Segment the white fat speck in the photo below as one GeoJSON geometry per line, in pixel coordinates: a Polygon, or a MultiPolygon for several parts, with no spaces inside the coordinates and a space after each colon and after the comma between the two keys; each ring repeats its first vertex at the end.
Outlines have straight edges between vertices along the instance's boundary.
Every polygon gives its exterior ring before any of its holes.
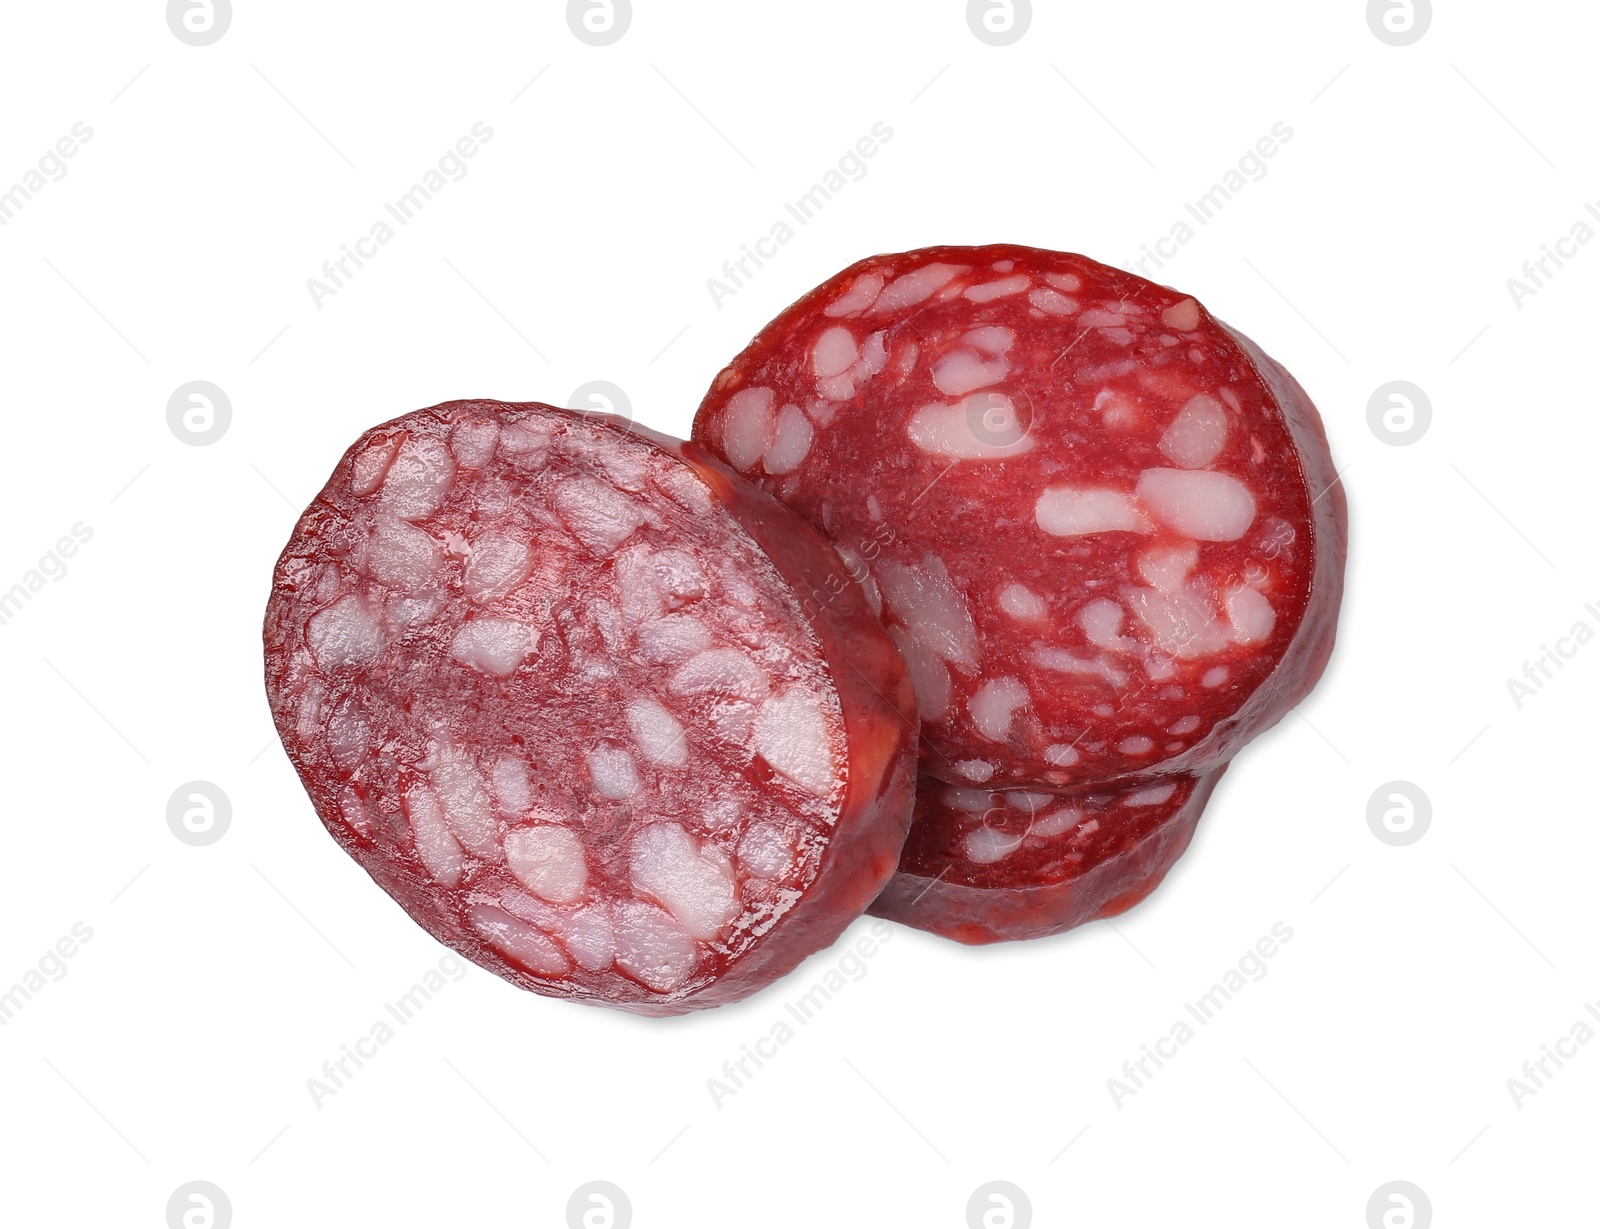
{"type": "Polygon", "coordinates": [[[1008,803],[1014,808],[1021,811],[1034,812],[1054,801],[1055,795],[1044,793],[1024,791],[1009,791],[1005,796],[1008,803]]]}
{"type": "Polygon", "coordinates": [[[1208,670],[1202,677],[1202,686],[1209,688],[1214,688],[1220,686],[1226,682],[1229,676],[1229,670],[1223,666],[1217,666],[1208,670]]]}
{"type": "Polygon", "coordinates": [[[737,696],[752,701],[764,700],[770,689],[770,683],[766,674],[754,660],[739,650],[725,647],[709,649],[698,654],[683,664],[673,676],[669,685],[674,695],[689,695],[711,693],[737,696]]]}
{"type": "Polygon", "coordinates": [[[1083,812],[1079,807],[1065,806],[1037,819],[1029,828],[1029,835],[1044,838],[1059,836],[1075,828],[1082,822],[1083,812]]]}
{"type": "Polygon", "coordinates": [[[874,521],[882,521],[884,518],[882,510],[878,500],[874,494],[869,494],[866,501],[866,506],[869,514],[874,521]]]}
{"type": "Polygon", "coordinates": [[[1096,397],[1093,408],[1095,412],[1101,414],[1104,425],[1109,429],[1122,430],[1130,429],[1141,422],[1142,416],[1137,404],[1121,393],[1110,388],[1102,388],[1096,397]]]}
{"type": "Polygon", "coordinates": [[[839,375],[817,380],[818,393],[828,401],[846,401],[854,397],[855,387],[854,377],[849,371],[839,375]]]}
{"type": "Polygon", "coordinates": [[[956,460],[1000,460],[1020,455],[1033,449],[1033,440],[1023,429],[1013,401],[1005,394],[992,390],[973,394],[959,404],[931,403],[919,407],[907,422],[907,435],[916,446],[926,453],[956,460]]]}
{"type": "Polygon", "coordinates": [[[1079,323],[1086,327],[1109,328],[1115,328],[1123,326],[1127,323],[1126,317],[1119,312],[1111,311],[1096,308],[1092,308],[1082,312],[1079,317],[1079,323]]]}
{"type": "Polygon", "coordinates": [[[494,618],[481,618],[463,624],[453,638],[450,651],[454,660],[496,677],[505,677],[513,673],[536,650],[539,639],[539,629],[516,621],[494,618]]]}
{"type": "Polygon", "coordinates": [[[688,552],[674,549],[656,551],[643,544],[619,555],[612,568],[617,580],[621,614],[631,623],[643,623],[661,616],[664,611],[674,611],[705,595],[707,591],[707,580],[700,562],[688,552]]]}
{"type": "Polygon", "coordinates": [[[1009,351],[1015,343],[1016,334],[1011,328],[1000,326],[986,326],[970,330],[962,336],[961,341],[979,351],[994,355],[1003,354],[1009,351]]]}
{"type": "Polygon", "coordinates": [[[885,331],[880,330],[869,335],[863,344],[861,354],[862,376],[872,376],[881,372],[887,362],[887,352],[885,346],[885,331]]]}
{"type": "Polygon", "coordinates": [[[491,770],[491,779],[496,797],[503,813],[513,817],[519,816],[530,807],[532,799],[528,763],[519,755],[508,753],[498,757],[491,770]]]}
{"type": "Polygon", "coordinates": [[[1146,755],[1154,749],[1154,741],[1146,736],[1140,735],[1125,738],[1118,743],[1116,748],[1120,754],[1132,756],[1146,755]]]}
{"type": "Polygon", "coordinates": [[[814,344],[811,355],[812,374],[819,379],[836,376],[849,370],[858,359],[859,354],[855,337],[849,329],[843,326],[833,326],[823,332],[814,344]]]}
{"type": "Polygon", "coordinates": [[[693,972],[698,962],[698,955],[694,942],[668,913],[652,905],[634,901],[623,901],[616,904],[612,920],[616,965],[631,977],[658,993],[670,992],[683,984],[693,972]]]}
{"type": "Polygon", "coordinates": [[[395,517],[379,515],[366,542],[366,572],[374,579],[390,587],[415,588],[427,585],[442,562],[442,547],[428,532],[395,517]]]}
{"type": "Polygon", "coordinates": [[[1155,468],[1142,471],[1136,487],[1135,496],[1167,527],[1187,537],[1204,541],[1234,541],[1243,536],[1255,518],[1256,504],[1250,490],[1235,477],[1213,471],[1155,468]]]}
{"type": "Polygon", "coordinates": [[[1228,591],[1225,598],[1226,613],[1233,630],[1232,637],[1238,643],[1244,645],[1260,643],[1270,637],[1276,622],[1275,612],[1268,599],[1254,588],[1239,586],[1228,591]]]}
{"type": "Polygon", "coordinates": [[[1136,566],[1139,576],[1149,585],[1162,593],[1173,594],[1179,592],[1197,564],[1199,548],[1191,542],[1176,546],[1165,545],[1149,548],[1136,559],[1136,566]]]}
{"type": "Polygon", "coordinates": [[[682,660],[709,648],[712,642],[711,632],[701,621],[686,615],[673,615],[645,623],[638,631],[638,655],[649,662],[668,663],[682,660]]]}
{"type": "Polygon", "coordinates": [[[954,809],[971,814],[982,814],[993,808],[993,795],[988,791],[975,790],[957,786],[946,786],[942,792],[943,801],[954,809]]]}
{"type": "Polygon", "coordinates": [[[1000,298],[1017,294],[1029,288],[1031,281],[1027,276],[1017,274],[998,280],[969,286],[964,293],[964,297],[975,303],[984,303],[1000,298]]]}
{"type": "Polygon", "coordinates": [[[1163,311],[1161,319],[1169,327],[1179,332],[1190,332],[1198,328],[1200,321],[1200,309],[1195,299],[1188,298],[1170,306],[1163,311]]]}
{"type": "Polygon", "coordinates": [[[469,598],[480,603],[495,601],[509,593],[528,577],[532,561],[528,544],[501,533],[488,532],[471,543],[471,553],[465,568],[463,586],[469,598]]]}
{"type": "Polygon", "coordinates": [[[940,290],[956,276],[969,270],[968,266],[933,263],[902,275],[889,284],[876,299],[871,308],[872,314],[903,310],[926,300],[940,290]]]}
{"type": "Polygon", "coordinates": [[[688,748],[683,727],[668,709],[657,701],[649,698],[639,698],[629,704],[626,713],[627,720],[635,741],[644,757],[653,764],[666,767],[683,767],[688,761],[688,748]]]}
{"type": "Polygon", "coordinates": [[[1011,835],[985,827],[974,829],[966,834],[963,843],[966,858],[974,864],[986,865],[1001,861],[1020,847],[1024,838],[1020,835],[1011,835]]]}
{"type": "Polygon", "coordinates": [[[437,510],[449,488],[454,475],[454,462],[445,443],[428,437],[413,436],[405,441],[385,475],[379,497],[382,504],[392,515],[409,520],[430,516],[437,510]]]}
{"type": "Polygon", "coordinates": [[[573,903],[583,898],[588,879],[588,871],[582,843],[573,831],[557,825],[539,825],[515,829],[507,834],[504,847],[508,866],[516,877],[531,891],[545,900],[559,904],[573,903]]]}
{"type": "Polygon", "coordinates": [[[499,850],[498,833],[487,783],[474,764],[459,753],[450,753],[443,757],[440,764],[430,775],[430,782],[443,807],[451,829],[465,847],[481,858],[498,860],[499,850]]]}
{"type": "Polygon", "coordinates": [[[601,971],[611,967],[615,952],[615,940],[608,910],[603,902],[579,910],[565,920],[562,937],[566,947],[580,967],[590,971],[601,971]]]}
{"type": "Polygon", "coordinates": [[[1177,673],[1175,665],[1171,659],[1157,654],[1152,654],[1145,662],[1146,675],[1153,681],[1163,681],[1174,677],[1177,673]]]}
{"type": "Polygon", "coordinates": [[[1026,707],[1032,699],[1025,685],[1015,678],[1003,676],[986,681],[968,700],[968,710],[979,733],[993,741],[1002,741],[1009,737],[1016,710],[1026,707]]]}
{"type": "Polygon", "coordinates": [[[942,558],[927,551],[919,567],[885,559],[879,566],[878,577],[890,610],[907,626],[914,638],[920,640],[946,661],[970,671],[979,666],[979,652],[976,628],[963,596],[952,581],[942,558]]]}
{"type": "Polygon", "coordinates": [[[1052,273],[1046,273],[1043,278],[1048,284],[1058,289],[1072,293],[1081,290],[1082,284],[1080,278],[1074,274],[1052,273]]]}
{"type": "Polygon", "coordinates": [[[615,550],[647,519],[633,499],[593,478],[578,477],[564,480],[556,486],[552,498],[555,509],[565,524],[585,545],[598,554],[607,554],[615,550]]]}
{"type": "Polygon", "coordinates": [[[1010,364],[1004,357],[998,356],[986,362],[970,350],[957,347],[935,362],[931,373],[934,384],[945,396],[962,397],[971,392],[1001,382],[1010,371],[1010,364]]]}
{"type": "Polygon", "coordinates": [[[1011,583],[1003,587],[998,593],[997,602],[1004,613],[1020,621],[1031,621],[1041,619],[1047,612],[1046,601],[1021,583],[1011,583]]]}
{"type": "Polygon", "coordinates": [[[385,477],[399,449],[400,441],[397,437],[392,436],[373,441],[352,462],[351,492],[358,497],[368,496],[378,489],[385,477]]]}
{"type": "Polygon", "coordinates": [[[1028,293],[1028,301],[1032,306],[1049,315],[1068,316],[1076,314],[1080,308],[1078,301],[1053,289],[1039,286],[1028,293]]]}
{"type": "Polygon", "coordinates": [[[793,864],[794,854],[783,829],[774,823],[758,823],[746,832],[739,842],[737,854],[741,869],[747,873],[761,878],[775,879],[787,874],[793,864]]]}
{"type": "Polygon", "coordinates": [[[634,890],[649,896],[665,907],[690,936],[705,941],[714,940],[735,912],[735,890],[732,872],[725,857],[709,846],[702,850],[693,837],[677,823],[665,822],[650,825],[635,835],[630,848],[629,871],[634,890]]]}
{"type": "Polygon", "coordinates": [[[1175,782],[1167,782],[1130,793],[1122,799],[1122,805],[1128,807],[1138,807],[1164,804],[1172,798],[1178,787],[1175,782]]]}
{"type": "Polygon", "coordinates": [[[1007,259],[995,262],[991,265],[991,269],[996,272],[1003,273],[1009,273],[1015,266],[1015,261],[1007,259]]]}
{"type": "Polygon", "coordinates": [[[951,698],[951,678],[947,667],[935,652],[902,627],[896,625],[889,628],[890,634],[898,646],[905,661],[916,693],[919,714],[924,723],[942,719],[948,710],[951,698]]]}
{"type": "Polygon", "coordinates": [[[777,416],[773,442],[765,454],[764,463],[767,472],[776,475],[785,475],[799,467],[809,453],[814,438],[814,430],[809,420],[796,405],[784,405],[777,416]]]}
{"type": "Polygon", "coordinates": [[[875,580],[859,555],[848,547],[836,546],[835,550],[846,566],[847,574],[857,581],[874,616],[881,619],[883,602],[881,592],[875,580]]]}
{"type": "Polygon", "coordinates": [[[742,804],[737,797],[710,798],[700,809],[700,819],[703,825],[710,830],[719,832],[729,830],[739,822],[743,809],[742,804]]]}
{"type": "Polygon", "coordinates": [[[956,773],[969,780],[981,783],[992,778],[995,771],[995,766],[987,761],[979,759],[968,759],[955,762],[952,767],[956,773]]]}
{"type": "Polygon", "coordinates": [[[1216,618],[1203,590],[1192,585],[1170,595],[1154,589],[1132,589],[1127,591],[1128,605],[1149,631],[1154,647],[1161,652],[1181,660],[1188,660],[1218,652],[1229,643],[1229,629],[1216,618]]]}
{"type": "Polygon", "coordinates": [[[474,902],[466,907],[467,922],[477,934],[511,961],[542,976],[561,976],[569,971],[570,963],[557,945],[541,931],[496,907],[474,902]]]}
{"type": "Polygon", "coordinates": [[[355,594],[349,594],[311,617],[307,624],[306,641],[318,668],[324,672],[345,667],[358,667],[370,663],[383,648],[384,640],[381,623],[377,613],[355,594]]]}
{"type": "Polygon", "coordinates": [[[501,430],[498,444],[499,450],[520,467],[529,468],[541,462],[556,428],[554,423],[544,423],[534,419],[528,419],[507,425],[501,430]]]}
{"type": "Polygon", "coordinates": [[[347,785],[341,792],[338,804],[340,816],[345,825],[363,837],[370,837],[371,820],[365,804],[353,787],[347,785]]]}
{"type": "Polygon", "coordinates": [[[775,393],[770,387],[755,387],[740,390],[730,397],[724,410],[723,429],[723,448],[729,462],[738,471],[747,472],[757,463],[771,445],[773,429],[775,393]]]}
{"type": "Polygon", "coordinates": [[[463,861],[461,847],[447,825],[442,807],[435,793],[425,785],[413,785],[403,796],[404,809],[412,831],[417,855],[432,878],[445,887],[454,887],[459,880],[463,861]]]}
{"type": "MultiPolygon", "coordinates": [[[[1102,337],[1115,344],[1125,346],[1130,345],[1135,338],[1135,334],[1130,330],[1125,328],[1103,328],[1099,330],[1102,337]]],[[[1128,360],[1132,363],[1136,363],[1136,360],[1128,360]]],[[[1131,366],[1128,370],[1135,369],[1131,366]]]]}
{"type": "Polygon", "coordinates": [[[844,294],[824,308],[824,315],[833,318],[857,314],[870,308],[882,290],[885,280],[882,274],[872,272],[857,276],[844,294]]]}
{"type": "Polygon", "coordinates": [[[405,628],[423,624],[433,619],[444,606],[444,598],[436,592],[392,597],[387,606],[389,616],[398,627],[405,628]]]}
{"type": "Polygon", "coordinates": [[[1227,411],[1221,402],[1206,394],[1197,394],[1185,404],[1163,434],[1158,444],[1161,454],[1182,469],[1200,469],[1212,464],[1224,449],[1228,434],[1227,411]]]}
{"type": "Polygon", "coordinates": [[[1122,652],[1131,651],[1137,647],[1137,643],[1119,634],[1126,615],[1124,609],[1115,601],[1102,598],[1090,602],[1078,611],[1077,622],[1092,645],[1109,651],[1122,652]]]}
{"type": "Polygon", "coordinates": [[[659,486],[679,505],[689,511],[701,516],[708,516],[714,511],[714,505],[704,482],[688,467],[670,469],[663,473],[658,473],[656,479],[659,486]]]}
{"type": "Polygon", "coordinates": [[[1080,754],[1075,747],[1067,744],[1053,744],[1046,747],[1043,754],[1046,761],[1058,767],[1070,767],[1079,762],[1080,754]]]}
{"type": "Polygon", "coordinates": [[[817,796],[826,796],[832,791],[836,778],[828,726],[820,698],[808,688],[798,686],[766,700],[758,710],[751,737],[751,748],[774,769],[805,790],[817,796]]]}
{"type": "Polygon", "coordinates": [[[467,419],[455,424],[450,435],[450,446],[457,462],[467,469],[480,469],[492,459],[499,435],[498,425],[493,420],[477,419],[467,419]]]}
{"type": "Polygon", "coordinates": [[[1172,724],[1167,732],[1177,735],[1185,735],[1193,732],[1198,729],[1201,723],[1199,716],[1189,715],[1172,724]]]}
{"type": "Polygon", "coordinates": [[[1074,536],[1108,532],[1126,532],[1149,533],[1150,524],[1131,497],[1125,493],[1109,489],[1080,489],[1068,486],[1048,488],[1039,495],[1035,507],[1036,522],[1045,532],[1058,536],[1074,536]]]}
{"type": "Polygon", "coordinates": [[[1088,659],[1080,658],[1065,649],[1043,645],[1034,647],[1030,656],[1035,665],[1060,673],[1097,676],[1116,687],[1124,686],[1128,680],[1128,675],[1109,660],[1101,656],[1088,659]]]}
{"type": "Polygon", "coordinates": [[[624,748],[613,745],[602,745],[587,754],[586,761],[592,783],[597,793],[604,798],[620,801],[633,797],[640,791],[641,785],[633,755],[624,748]]]}

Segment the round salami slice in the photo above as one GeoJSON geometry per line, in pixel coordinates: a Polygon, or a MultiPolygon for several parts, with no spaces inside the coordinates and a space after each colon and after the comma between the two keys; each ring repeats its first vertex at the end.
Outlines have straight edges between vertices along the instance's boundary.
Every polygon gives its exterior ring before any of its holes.
{"type": "Polygon", "coordinates": [[[364,434],[297,525],[277,567],[265,627],[267,689],[278,731],[324,825],[388,893],[436,938],[523,988],[659,1016],[743,998],[832,941],[888,881],[908,827],[914,782],[916,703],[900,654],[853,587],[809,612],[801,602],[840,562],[818,532],[698,449],[620,422],[539,405],[468,401],[415,412],[364,434]]]}
{"type": "Polygon", "coordinates": [[[915,681],[925,733],[921,771],[942,781],[989,788],[1076,788],[1102,780],[1202,773],[1221,764],[1308,693],[1332,652],[1346,542],[1344,499],[1315,408],[1289,374],[1190,297],[1077,255],[1000,245],[935,248],[865,259],[785,309],[717,378],[697,414],[693,437],[827,532],[862,583],[903,651],[915,681]]]}
{"type": "Polygon", "coordinates": [[[1225,766],[1198,777],[1179,776],[1116,788],[1094,788],[1063,794],[1023,791],[992,793],[925,780],[920,789],[913,828],[897,873],[869,912],[969,944],[1044,937],[1123,912],[1148,897],[1187,848],[1205,805],[1225,766]]]}

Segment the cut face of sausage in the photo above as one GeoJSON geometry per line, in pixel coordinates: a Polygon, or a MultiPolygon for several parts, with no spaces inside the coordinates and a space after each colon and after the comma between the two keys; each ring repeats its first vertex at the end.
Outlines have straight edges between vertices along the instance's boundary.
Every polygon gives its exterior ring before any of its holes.
{"type": "Polygon", "coordinates": [[[1188,296],[1076,255],[997,245],[937,248],[870,258],[847,269],[780,314],[717,378],[697,414],[693,437],[829,534],[846,557],[857,559],[915,678],[925,735],[921,772],[965,787],[1075,789],[1106,780],[1208,772],[1306,695],[1331,653],[1346,548],[1344,499],[1314,407],[1284,370],[1188,296]]]}
{"type": "Polygon", "coordinates": [[[388,893],[437,938],[516,985],[656,1016],[727,1002],[751,993],[834,939],[890,877],[910,819],[916,722],[914,696],[900,655],[852,583],[821,604],[809,600],[843,565],[819,533],[698,449],[614,421],[527,403],[455,402],[405,416],[363,435],[300,521],[276,568],[265,631],[268,694],[281,738],[327,828],[388,893]]]}
{"type": "Polygon", "coordinates": [[[1123,912],[1148,897],[1187,848],[1204,807],[1224,768],[1198,777],[1178,776],[1119,787],[1095,787],[1068,793],[1017,791],[994,793],[923,780],[913,828],[896,875],[870,912],[968,944],[1044,937],[1123,912]]]}

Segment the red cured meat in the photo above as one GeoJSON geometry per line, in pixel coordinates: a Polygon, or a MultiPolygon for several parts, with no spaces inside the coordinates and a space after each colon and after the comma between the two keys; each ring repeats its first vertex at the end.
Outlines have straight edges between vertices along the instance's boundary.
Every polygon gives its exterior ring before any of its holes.
{"type": "Polygon", "coordinates": [[[1184,776],[1119,788],[1091,788],[1067,795],[1020,791],[995,794],[925,780],[920,789],[913,828],[898,871],[869,912],[968,944],[1043,937],[1126,911],[1151,893],[1188,846],[1206,802],[1225,767],[1196,778],[1184,776]]]}
{"type": "MultiPolygon", "coordinates": [[[[916,684],[924,731],[921,772],[940,781],[991,788],[1071,790],[1102,781],[1209,772],[1278,719],[1314,685],[1332,650],[1345,553],[1345,502],[1314,406],[1286,371],[1188,296],[1077,255],[998,244],[873,256],[846,269],[784,311],[718,376],[698,412],[693,437],[828,533],[903,650],[916,684]]],[[[822,608],[844,587],[836,582],[812,596],[822,608]]]]}
{"type": "Polygon", "coordinates": [[[915,699],[900,655],[857,591],[807,613],[800,602],[839,562],[821,535],[699,449],[622,423],[538,405],[467,401],[416,412],[365,433],[349,451],[297,526],[277,566],[265,626],[267,692],[282,741],[328,831],[419,924],[470,959],[525,989],[659,1016],[741,999],[833,940],[889,879],[909,823],[914,777],[915,699]]]}

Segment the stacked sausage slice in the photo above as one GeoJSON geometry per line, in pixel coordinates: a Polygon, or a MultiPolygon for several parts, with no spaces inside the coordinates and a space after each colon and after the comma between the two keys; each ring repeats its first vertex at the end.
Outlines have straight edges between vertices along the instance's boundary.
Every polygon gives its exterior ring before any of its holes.
{"type": "Polygon", "coordinates": [[[1344,558],[1344,502],[1314,408],[1285,371],[1187,297],[1077,256],[996,246],[926,249],[853,265],[782,313],[714,381],[687,445],[619,421],[529,404],[456,402],[413,413],[364,434],[301,519],[277,567],[266,625],[268,695],[282,739],[325,825],[383,888],[436,937],[517,985],[657,1016],[737,1000],[785,972],[867,910],[971,944],[1051,934],[1137,904],[1177,860],[1230,756],[1308,692],[1331,652],[1344,558]]]}
{"type": "Polygon", "coordinates": [[[694,437],[830,535],[900,647],[915,680],[923,728],[918,818],[899,875],[874,912],[970,942],[1037,936],[1120,911],[1143,897],[1182,851],[1216,776],[1238,749],[1305,697],[1332,649],[1345,554],[1345,503],[1316,410],[1285,370],[1187,296],[1080,256],[997,245],[937,248],[865,259],[783,311],[716,379],[696,418],[694,437]]]}

